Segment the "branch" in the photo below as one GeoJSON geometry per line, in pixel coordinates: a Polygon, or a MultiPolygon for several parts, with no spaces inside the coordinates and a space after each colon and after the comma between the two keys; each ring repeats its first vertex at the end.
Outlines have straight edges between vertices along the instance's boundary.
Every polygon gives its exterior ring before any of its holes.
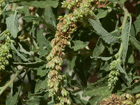
{"type": "MultiPolygon", "coordinates": [[[[124,17],[123,22],[121,28],[123,32],[125,25],[127,21],[127,18],[131,16],[130,15],[128,11],[125,7],[123,7],[124,13],[124,17]]],[[[120,59],[121,59],[121,55],[123,50],[123,44],[121,42],[120,48],[117,54],[116,55],[117,58],[120,59]]]]}
{"type": "Polygon", "coordinates": [[[14,80],[16,79],[19,74],[23,69],[16,72],[16,73],[8,83],[2,87],[1,86],[0,95],[12,84],[13,84],[14,80]]]}
{"type": "Polygon", "coordinates": [[[125,7],[123,7],[124,13],[124,17],[122,25],[122,30],[123,30],[127,21],[127,19],[129,16],[130,15],[128,11],[125,7]]]}
{"type": "Polygon", "coordinates": [[[7,34],[8,32],[7,28],[6,30],[1,33],[0,34],[0,38],[3,34],[7,34]]]}

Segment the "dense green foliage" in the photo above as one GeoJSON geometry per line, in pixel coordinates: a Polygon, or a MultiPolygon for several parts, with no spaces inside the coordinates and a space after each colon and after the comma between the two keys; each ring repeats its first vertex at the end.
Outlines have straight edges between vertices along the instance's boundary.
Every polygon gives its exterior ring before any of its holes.
{"type": "Polygon", "coordinates": [[[140,105],[140,45],[140,4],[139,0],[67,0],[61,1],[63,0],[0,0],[0,105],[25,105],[23,104],[32,105],[101,105],[140,105]]]}

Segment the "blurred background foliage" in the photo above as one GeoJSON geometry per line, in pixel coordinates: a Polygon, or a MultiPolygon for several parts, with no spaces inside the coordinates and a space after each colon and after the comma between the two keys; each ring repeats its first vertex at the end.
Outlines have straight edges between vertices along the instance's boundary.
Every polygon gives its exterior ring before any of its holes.
{"type": "MultiPolygon", "coordinates": [[[[75,105],[99,105],[103,98],[108,96],[113,93],[120,95],[123,93],[129,93],[134,95],[140,92],[140,23],[140,4],[139,0],[99,0],[99,4],[96,8],[94,12],[94,19],[87,19],[84,21],[82,26],[79,24],[78,30],[72,34],[72,38],[70,40],[71,44],[65,48],[64,52],[66,53],[63,59],[63,68],[62,72],[66,75],[66,80],[67,90],[69,90],[72,104],[75,105]],[[118,59],[120,59],[115,66],[119,73],[118,79],[114,85],[114,88],[110,89],[107,85],[112,82],[109,80],[110,76],[115,74],[110,74],[111,70],[110,64],[118,59]],[[126,20],[124,26],[122,25],[124,21],[125,15],[124,6],[130,16],[126,20]],[[116,56],[121,48],[122,54],[116,56]]],[[[1,0],[0,3],[0,48],[1,54],[2,50],[2,45],[6,43],[7,36],[9,35],[10,41],[10,45],[5,44],[11,48],[8,50],[8,54],[12,54],[12,58],[3,58],[8,60],[9,64],[0,63],[0,65],[5,65],[5,70],[0,70],[0,105],[53,105],[54,102],[48,97],[47,76],[49,70],[45,68],[47,62],[46,57],[51,50],[50,42],[54,37],[56,29],[56,26],[58,22],[57,18],[62,15],[70,13],[71,11],[61,8],[61,4],[62,0],[1,0]]],[[[2,59],[1,55],[0,56],[0,61],[2,59]]]]}

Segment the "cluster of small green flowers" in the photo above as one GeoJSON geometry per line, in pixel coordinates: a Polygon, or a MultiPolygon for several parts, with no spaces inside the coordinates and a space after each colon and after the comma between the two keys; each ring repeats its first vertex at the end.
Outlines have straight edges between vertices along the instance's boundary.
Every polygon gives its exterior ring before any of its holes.
{"type": "Polygon", "coordinates": [[[122,94],[119,98],[119,96],[115,94],[113,94],[107,98],[104,98],[101,103],[101,105],[140,105],[140,93],[139,93],[134,96],[130,94],[126,93],[122,94]]]}
{"type": "Polygon", "coordinates": [[[81,2],[83,0],[66,0],[68,1],[63,1],[62,4],[62,8],[66,8],[70,9],[74,7],[75,6],[76,7],[80,6],[78,5],[80,1],[81,2]]]}
{"type": "MultiPolygon", "coordinates": [[[[67,18],[65,19],[69,19],[67,20],[71,19],[71,22],[76,22],[80,20],[78,19],[82,19],[82,20],[89,15],[89,16],[93,16],[93,9],[96,7],[93,5],[96,5],[96,2],[94,2],[95,0],[78,0],[79,1],[80,1],[79,6],[79,8],[76,8],[74,9],[72,14],[73,14],[72,18],[67,18]]],[[[62,6],[69,9],[67,5],[64,5],[62,6]]],[[[72,1],[77,3],[77,0],[76,0],[72,0],[72,1]]],[[[67,15],[65,16],[64,17],[64,18],[68,16],[67,15]]],[[[64,4],[66,2],[65,0],[64,4]]],[[[70,2],[69,4],[71,4],[70,2]]]]}
{"type": "Polygon", "coordinates": [[[134,105],[135,98],[133,98],[135,97],[130,94],[125,93],[123,94],[122,94],[120,98],[121,100],[122,105],[127,105],[125,104],[134,105]]]}
{"type": "Polygon", "coordinates": [[[47,57],[48,64],[47,62],[46,68],[50,69],[50,71],[48,75],[49,81],[48,79],[49,95],[51,97],[55,97],[56,104],[59,105],[65,105],[63,104],[71,105],[71,103],[68,97],[69,97],[69,92],[65,89],[64,84],[64,82],[65,76],[61,74],[62,67],[61,66],[63,62],[63,59],[62,59],[65,54],[63,51],[66,46],[67,45],[71,42],[67,41],[71,38],[71,34],[77,30],[77,23],[80,22],[82,23],[82,21],[84,18],[93,16],[93,12],[94,6],[92,5],[97,3],[94,3],[94,0],[73,0],[69,0],[67,4],[65,3],[68,1],[64,1],[62,4],[64,5],[62,6],[69,9],[72,7],[70,6],[75,6],[75,3],[79,5],[78,7],[74,9],[72,13],[64,15],[64,17],[61,16],[57,19],[60,21],[57,25],[57,30],[55,36],[55,38],[51,41],[52,49],[50,53],[47,57]],[[72,1],[72,3],[70,2],[72,1]]]}
{"type": "Polygon", "coordinates": [[[118,80],[118,76],[120,75],[119,70],[117,70],[116,65],[120,63],[120,61],[116,60],[112,61],[110,64],[110,68],[111,72],[109,74],[108,79],[108,83],[109,89],[113,89],[115,86],[118,80]]]}
{"type": "Polygon", "coordinates": [[[116,84],[118,80],[118,76],[120,75],[118,70],[111,70],[111,73],[110,71],[108,78],[109,76],[108,83],[109,89],[113,89],[116,84]]]}
{"type": "Polygon", "coordinates": [[[60,102],[55,105],[64,105],[66,102],[67,104],[68,105],[72,104],[71,103],[69,99],[66,97],[69,97],[69,94],[67,90],[63,87],[62,88],[63,84],[62,86],[63,82],[64,78],[65,80],[65,76],[63,75],[59,75],[62,73],[58,73],[61,71],[51,70],[48,75],[48,80],[49,78],[48,83],[49,83],[48,86],[50,87],[49,92],[50,92],[49,97],[52,97],[57,94],[57,96],[55,100],[60,102]]]}
{"type": "Polygon", "coordinates": [[[58,41],[60,42],[56,42],[59,37],[57,37],[53,40],[52,41],[52,45],[53,47],[50,53],[47,57],[48,62],[49,61],[46,66],[46,68],[49,68],[50,70],[49,74],[48,75],[48,82],[49,92],[49,96],[51,97],[55,96],[55,101],[56,105],[63,105],[65,104],[70,105],[71,103],[69,99],[68,100],[69,95],[68,91],[64,88],[64,82],[65,76],[61,74],[62,66],[61,68],[62,62],[63,62],[62,57],[64,54],[64,52],[62,52],[63,49],[66,45],[66,39],[62,38],[59,39],[62,39],[58,41]]]}
{"type": "Polygon", "coordinates": [[[135,96],[136,102],[135,100],[135,105],[140,105],[140,93],[138,94],[136,94],[135,96]]]}
{"type": "Polygon", "coordinates": [[[9,36],[9,33],[7,33],[4,35],[6,39],[1,41],[0,42],[0,70],[5,70],[5,66],[9,64],[9,60],[8,62],[9,58],[12,58],[12,55],[10,53],[10,48],[11,40],[9,36]],[[4,42],[4,43],[3,44],[3,42],[4,42]]]}

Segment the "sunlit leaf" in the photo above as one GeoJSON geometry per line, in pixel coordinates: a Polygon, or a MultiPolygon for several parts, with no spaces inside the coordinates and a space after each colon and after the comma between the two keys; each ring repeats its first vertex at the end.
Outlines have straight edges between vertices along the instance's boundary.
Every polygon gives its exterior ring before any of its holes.
{"type": "Polygon", "coordinates": [[[7,27],[12,36],[15,38],[17,37],[17,34],[19,30],[18,29],[18,21],[16,13],[15,15],[11,15],[10,17],[6,18],[6,21],[7,27]]]}

